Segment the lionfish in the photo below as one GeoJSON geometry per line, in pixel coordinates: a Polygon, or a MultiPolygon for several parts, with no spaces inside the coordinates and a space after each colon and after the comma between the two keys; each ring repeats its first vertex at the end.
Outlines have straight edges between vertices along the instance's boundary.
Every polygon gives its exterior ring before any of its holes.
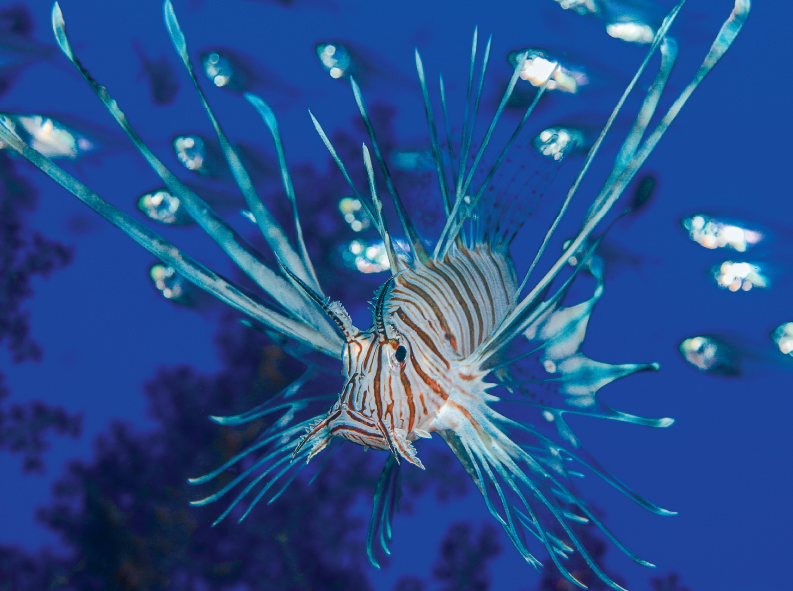
{"type": "Polygon", "coordinates": [[[509,215],[509,199],[495,202],[482,198],[548,84],[542,85],[510,138],[490,167],[481,167],[484,151],[528,57],[522,54],[478,150],[471,147],[490,48],[487,42],[478,85],[473,84],[478,44],[474,33],[459,154],[455,159],[441,77],[441,101],[447,132],[449,154],[443,154],[420,54],[414,54],[446,222],[433,248],[422,241],[392,181],[357,83],[350,83],[379,168],[398,215],[410,253],[401,253],[386,224],[369,147],[362,145],[370,199],[359,192],[319,122],[311,115],[318,133],[384,242],[392,274],[375,296],[372,325],[367,331],[356,328],[341,303],[324,296],[303,240],[294,191],[274,113],[259,96],[245,94],[272,133],[285,192],[293,210],[296,245],[264,205],[199,86],[170,0],[165,0],[164,13],[168,32],[214,127],[228,164],[257,224],[278,259],[281,271],[268,267],[251,245],[162,164],[136,133],[106,89],[92,78],[72,51],[59,4],[53,5],[52,18],[56,41],[165,184],[197,222],[277,306],[271,306],[207,268],[134,219],[115,208],[22,141],[12,130],[0,125],[0,139],[184,277],[247,316],[247,324],[288,338],[286,350],[305,362],[306,370],[296,381],[258,407],[238,416],[211,418],[222,425],[237,425],[265,417],[271,421],[253,445],[209,474],[189,482],[206,483],[240,462],[241,472],[219,491],[192,504],[206,505],[243,486],[216,524],[258,488],[240,520],[263,498],[276,499],[311,458],[327,448],[334,451],[345,440],[389,454],[376,488],[366,550],[374,567],[376,541],[388,552],[393,514],[400,495],[401,460],[423,469],[415,442],[438,433],[455,454],[483,496],[488,509],[526,561],[540,568],[527,540],[536,537],[566,580],[584,588],[563,562],[576,551],[603,582],[618,590],[581,542],[580,527],[592,522],[632,560],[650,566],[618,542],[579,493],[573,481],[583,468],[599,476],[640,505],[657,514],[672,514],[641,497],[611,475],[582,448],[563,418],[566,413],[594,416],[653,427],[667,427],[673,420],[643,418],[614,410],[597,399],[599,389],[619,377],[659,367],[655,364],[612,365],[591,360],[580,351],[590,315],[603,290],[602,268],[592,255],[598,239],[591,237],[692,93],[734,40],[749,13],[749,0],[738,0],[696,75],[651,132],[647,131],[676,59],[676,44],[666,34],[684,2],[675,7],[660,26],[647,54],[592,148],[521,282],[508,249],[525,216],[509,215]],[[660,50],[661,64],[611,172],[574,237],[540,280],[528,282],[619,111],[655,52],[660,50]],[[327,370],[306,356],[313,351],[341,360],[342,392],[300,394],[307,382],[325,377],[327,370]],[[567,307],[562,304],[573,282],[583,271],[595,278],[596,288],[590,299],[567,307]],[[556,289],[554,282],[571,259],[578,263],[556,289]]]}

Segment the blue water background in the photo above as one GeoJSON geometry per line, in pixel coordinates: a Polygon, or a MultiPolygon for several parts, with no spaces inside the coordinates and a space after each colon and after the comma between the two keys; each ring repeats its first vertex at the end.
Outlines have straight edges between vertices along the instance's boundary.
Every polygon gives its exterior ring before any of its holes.
{"type": "MultiPolygon", "coordinates": [[[[612,472],[657,503],[681,513],[668,519],[650,515],[597,482],[585,487],[625,543],[664,571],[675,570],[692,590],[788,590],[791,518],[789,501],[793,455],[790,434],[792,372],[769,341],[769,331],[793,318],[790,299],[793,221],[790,189],[791,123],[789,100],[790,7],[758,1],[738,41],[697,91],[645,166],[658,176],[658,193],[642,215],[616,227],[609,239],[635,260],[608,276],[605,293],[592,318],[584,351],[595,359],[614,363],[658,361],[663,371],[635,376],[607,387],[601,395],[612,406],[638,415],[675,417],[677,423],[663,431],[604,421],[569,419],[583,442],[612,472]],[[705,270],[732,254],[707,251],[689,240],[678,221],[695,210],[746,220],[769,229],[776,239],[763,259],[775,273],[771,289],[734,293],[716,288],[705,270]],[[760,360],[748,358],[744,377],[729,379],[702,374],[684,361],[676,350],[682,338],[713,332],[730,333],[760,360]]],[[[644,54],[644,49],[607,37],[600,22],[563,11],[553,2],[381,2],[313,1],[290,6],[238,0],[175,3],[193,55],[210,46],[226,46],[248,55],[297,89],[256,88],[276,109],[290,163],[311,162],[322,170],[330,162],[305,110],[310,107],[328,132],[349,125],[357,111],[348,86],[327,76],[317,64],[313,44],[326,39],[352,40],[380,68],[363,89],[369,102],[395,106],[397,139],[408,145],[426,144],[426,124],[413,66],[413,46],[420,48],[435,89],[438,69],[444,71],[452,118],[460,121],[471,29],[494,34],[491,70],[483,113],[493,113],[497,92],[511,73],[504,57],[509,50],[530,45],[565,49],[598,72],[598,85],[575,96],[551,96],[531,132],[568,114],[584,114],[594,126],[603,122],[644,54]]],[[[21,475],[19,457],[1,455],[0,541],[34,548],[59,541],[35,521],[35,509],[50,500],[50,485],[70,458],[91,458],[93,439],[118,417],[143,430],[151,426],[141,388],[158,367],[187,363],[209,373],[219,368],[213,337],[218,317],[173,307],[152,289],[145,274],[152,256],[40,174],[28,172],[40,198],[30,224],[49,237],[75,246],[74,261],[64,270],[34,284],[36,295],[28,301],[33,335],[46,353],[42,362],[12,365],[5,350],[0,360],[15,401],[38,399],[84,414],[84,432],[78,440],[55,438],[44,475],[21,475]]],[[[154,107],[132,40],[137,40],[149,56],[173,55],[158,2],[66,1],[61,2],[72,42],[94,76],[109,88],[139,132],[158,154],[168,155],[170,137],[185,131],[212,132],[184,70],[176,68],[182,87],[172,106],[154,107]]],[[[467,498],[444,505],[423,497],[413,515],[397,517],[391,567],[371,575],[375,585],[387,589],[401,573],[427,574],[447,524],[463,518],[479,522],[491,519],[473,488],[467,498]]],[[[0,102],[3,110],[72,114],[115,131],[113,120],[61,55],[25,69],[0,102]]],[[[159,183],[119,132],[118,144],[81,162],[77,176],[112,203],[130,212],[136,197],[159,183]]],[[[692,76],[732,6],[726,0],[689,1],[672,33],[680,41],[680,57],[668,91],[675,96],[692,76]]],[[[204,85],[228,135],[273,153],[268,131],[241,97],[204,85]]],[[[537,577],[502,536],[503,553],[493,565],[493,588],[508,591],[532,586],[537,577]]],[[[179,246],[227,274],[231,268],[208,240],[195,231],[178,234],[179,246]]],[[[571,234],[607,170],[614,142],[575,200],[566,229],[571,234]]],[[[525,231],[542,231],[581,159],[568,161],[541,205],[545,216],[525,231]]],[[[651,573],[610,550],[606,563],[639,590],[651,573]]],[[[31,3],[37,39],[51,44],[48,2],[31,3]]],[[[524,270],[533,252],[515,253],[517,267],[524,270]]]]}

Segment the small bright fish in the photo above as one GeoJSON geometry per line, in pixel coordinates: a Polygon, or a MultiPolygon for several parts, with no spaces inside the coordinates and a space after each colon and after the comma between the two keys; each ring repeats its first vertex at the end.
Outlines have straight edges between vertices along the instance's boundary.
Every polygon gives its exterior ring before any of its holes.
{"type": "MultiPolygon", "coordinates": [[[[51,159],[65,159],[74,161],[96,151],[99,146],[98,142],[90,136],[60,122],[58,118],[47,115],[41,114],[0,113],[0,119],[5,127],[11,129],[28,144],[36,150],[51,159]]],[[[0,140],[0,148],[5,148],[6,144],[0,140]]]]}
{"type": "Polygon", "coordinates": [[[245,71],[237,62],[234,56],[226,50],[218,49],[214,49],[202,53],[199,58],[206,76],[215,86],[228,88],[233,90],[240,91],[247,90],[249,83],[245,71]]]}
{"type": "Polygon", "coordinates": [[[581,15],[595,17],[601,20],[605,25],[606,33],[610,36],[627,42],[639,44],[648,44],[652,42],[663,17],[659,10],[658,6],[653,3],[640,0],[555,0],[564,10],[571,10],[581,15]]]}
{"type": "Polygon", "coordinates": [[[368,241],[356,239],[343,244],[339,249],[339,253],[342,263],[345,267],[365,273],[380,273],[390,270],[390,263],[387,251],[383,240],[368,241]]]}
{"type": "Polygon", "coordinates": [[[713,335],[700,335],[683,340],[679,346],[680,353],[687,362],[701,371],[715,375],[728,376],[740,376],[742,371],[741,362],[744,356],[737,347],[733,346],[720,337],[713,335]]]}
{"type": "Polygon", "coordinates": [[[315,44],[314,49],[316,55],[322,68],[333,79],[348,81],[353,77],[359,86],[364,88],[376,79],[382,82],[389,80],[400,84],[407,82],[399,70],[385,57],[367,48],[362,47],[348,41],[334,40],[325,40],[315,44]]]}
{"type": "Polygon", "coordinates": [[[750,228],[746,224],[713,217],[703,213],[699,213],[682,219],[681,223],[685,229],[689,231],[690,239],[706,248],[713,249],[728,247],[738,252],[745,252],[756,244],[763,240],[764,236],[762,231],[750,228]]]}
{"type": "Polygon", "coordinates": [[[183,277],[176,272],[171,266],[160,263],[156,263],[149,268],[149,276],[155,288],[161,293],[163,297],[171,301],[184,305],[189,305],[190,299],[190,291],[195,288],[183,277]]]}
{"type": "Polygon", "coordinates": [[[345,44],[337,42],[320,42],[315,47],[315,51],[319,60],[321,65],[332,78],[337,79],[347,79],[352,75],[357,73],[357,67],[351,50],[345,44]]]}
{"type": "Polygon", "coordinates": [[[215,148],[201,136],[197,134],[187,134],[177,136],[171,141],[176,157],[185,168],[199,175],[211,178],[222,178],[225,167],[222,157],[215,148]]]}
{"type": "MultiPolygon", "coordinates": [[[[301,360],[311,351],[341,360],[342,389],[328,391],[328,370],[306,359],[306,371],[283,391],[243,415],[212,418],[221,425],[238,425],[266,417],[268,424],[254,445],[192,484],[208,483],[237,464],[241,472],[218,491],[192,504],[205,506],[241,488],[216,523],[235,511],[243,520],[260,500],[275,501],[314,455],[331,453],[346,441],[389,454],[376,489],[367,542],[369,560],[377,567],[376,544],[388,551],[393,513],[400,494],[400,471],[405,462],[422,469],[419,441],[436,433],[446,441],[482,494],[488,508],[527,563],[541,567],[535,546],[543,549],[570,584],[584,587],[563,561],[576,552],[604,584],[619,589],[581,543],[580,528],[592,522],[631,559],[648,566],[617,540],[578,492],[574,480],[587,470],[600,477],[641,506],[660,515],[672,514],[639,496],[607,472],[582,447],[565,420],[565,414],[587,415],[654,427],[668,427],[673,420],[642,418],[612,409],[597,398],[598,390],[612,381],[636,372],[657,369],[657,364],[608,364],[595,361],[580,352],[589,318],[603,291],[601,266],[589,260],[601,237],[592,234],[630,183],[688,98],[732,43],[749,13],[749,1],[738,0],[693,80],[651,131],[650,124],[675,59],[665,37],[683,2],[661,23],[645,59],[588,155],[523,279],[512,262],[508,247],[526,219],[514,202],[523,195],[491,191],[494,175],[510,161],[506,157],[543,93],[550,87],[557,65],[544,75],[533,102],[495,161],[485,166],[484,153],[502,113],[531,55],[517,54],[511,80],[481,142],[473,137],[490,45],[488,41],[478,85],[473,78],[479,46],[474,32],[462,134],[458,142],[441,146],[423,64],[417,51],[415,58],[446,222],[433,246],[419,236],[384,161],[358,84],[351,78],[353,94],[370,140],[362,149],[368,180],[368,197],[355,186],[327,135],[312,114],[313,124],[382,240],[381,251],[391,275],[375,295],[372,327],[357,329],[341,303],[324,296],[303,241],[295,194],[275,116],[259,96],[244,94],[274,137],[284,191],[292,208],[296,240],[291,240],[258,196],[235,148],[223,132],[200,87],[170,0],[164,3],[165,20],[171,39],[193,82],[218,137],[219,144],[255,222],[280,263],[280,271],[264,264],[242,237],[154,156],[108,93],[75,58],[58,4],[53,5],[53,27],[58,43],[186,212],[206,231],[231,258],[278,306],[274,310],[190,257],[144,225],[112,206],[2,126],[1,139],[163,261],[163,289],[174,290],[164,280],[179,275],[248,316],[247,324],[300,342],[288,352],[301,360]],[[593,201],[577,234],[541,278],[531,277],[624,101],[657,50],[662,53],[661,66],[607,180],[593,201]],[[391,236],[377,189],[375,167],[380,171],[400,220],[404,248],[391,236]],[[581,303],[563,305],[575,279],[585,272],[595,277],[595,294],[581,303]],[[574,270],[566,266],[572,256],[580,257],[574,270]],[[247,509],[238,505],[251,494],[247,509]]],[[[442,78],[441,99],[444,121],[448,120],[442,78]]]]}
{"type": "Polygon", "coordinates": [[[589,84],[589,78],[581,67],[570,63],[563,58],[543,49],[528,48],[509,52],[507,60],[514,68],[520,60],[523,64],[520,74],[521,79],[527,81],[534,87],[544,86],[549,90],[556,90],[567,93],[576,94],[581,87],[589,84]]]}
{"type": "Polygon", "coordinates": [[[265,65],[260,64],[259,61],[237,51],[222,47],[213,47],[202,52],[199,57],[201,68],[206,76],[215,86],[236,92],[241,93],[259,88],[265,88],[274,94],[286,97],[295,97],[300,91],[269,69],[279,58],[278,54],[271,54],[260,57],[265,57],[265,65]]]}
{"type": "Polygon", "coordinates": [[[712,268],[711,273],[717,284],[720,288],[727,289],[732,292],[745,291],[749,291],[753,288],[765,288],[769,287],[769,279],[763,265],[746,262],[744,261],[736,262],[728,260],[712,268]]]}
{"type": "Polygon", "coordinates": [[[167,192],[167,190],[160,189],[146,193],[139,198],[136,203],[137,208],[145,215],[151,219],[167,225],[190,225],[194,223],[192,219],[184,210],[178,198],[167,192]]]}
{"type": "Polygon", "coordinates": [[[344,220],[354,232],[360,232],[368,229],[371,225],[371,220],[367,214],[363,204],[360,200],[354,197],[346,196],[341,199],[338,204],[339,210],[344,220]]]}
{"type": "Polygon", "coordinates": [[[771,338],[774,343],[779,349],[782,354],[793,356],[793,322],[785,322],[774,330],[771,335],[771,338]]]}
{"type": "Polygon", "coordinates": [[[554,126],[545,129],[535,136],[532,141],[532,145],[543,155],[556,161],[559,161],[571,154],[579,151],[584,152],[591,148],[592,142],[588,141],[586,130],[578,128],[562,126],[554,126]]]}

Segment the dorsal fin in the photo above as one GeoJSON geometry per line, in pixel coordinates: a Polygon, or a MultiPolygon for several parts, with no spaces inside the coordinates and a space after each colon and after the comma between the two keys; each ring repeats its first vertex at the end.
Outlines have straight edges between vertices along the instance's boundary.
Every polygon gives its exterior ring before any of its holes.
{"type": "Polygon", "coordinates": [[[363,157],[369,180],[371,197],[375,207],[375,211],[378,219],[378,224],[381,229],[381,233],[388,258],[392,275],[395,275],[398,271],[397,264],[399,260],[393,248],[390,236],[388,232],[382,212],[382,202],[377,193],[373,169],[369,152],[367,146],[363,143],[363,157]]]}
{"type": "Polygon", "coordinates": [[[375,155],[385,179],[387,187],[390,193],[401,222],[403,230],[416,258],[424,264],[430,264],[430,258],[421,242],[420,237],[401,199],[394,186],[387,166],[381,154],[369,116],[365,108],[360,90],[353,77],[349,77],[355,99],[372,144],[375,155]]]}

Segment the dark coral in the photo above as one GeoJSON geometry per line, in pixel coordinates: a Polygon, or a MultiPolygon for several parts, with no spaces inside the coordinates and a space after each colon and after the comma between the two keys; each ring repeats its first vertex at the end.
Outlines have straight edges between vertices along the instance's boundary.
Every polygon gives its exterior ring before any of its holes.
{"type": "MultiPolygon", "coordinates": [[[[72,251],[69,247],[45,238],[27,227],[24,215],[35,207],[36,195],[29,183],[17,173],[13,161],[5,154],[0,154],[0,343],[6,343],[13,362],[38,361],[42,355],[40,347],[30,336],[29,315],[23,308],[23,302],[33,294],[31,283],[35,277],[46,277],[71,262],[72,251]]],[[[35,401],[23,404],[14,403],[7,407],[0,407],[0,450],[23,454],[23,471],[43,471],[41,456],[48,446],[45,436],[47,432],[76,437],[80,432],[80,419],[59,408],[35,401]]],[[[0,406],[9,393],[4,385],[4,376],[0,373],[0,406]]]]}
{"type": "Polygon", "coordinates": [[[483,524],[477,536],[474,533],[471,524],[464,522],[452,524],[441,542],[438,560],[433,569],[433,577],[442,583],[441,591],[487,591],[490,586],[487,562],[500,554],[502,550],[495,527],[489,524],[483,524]]]}

